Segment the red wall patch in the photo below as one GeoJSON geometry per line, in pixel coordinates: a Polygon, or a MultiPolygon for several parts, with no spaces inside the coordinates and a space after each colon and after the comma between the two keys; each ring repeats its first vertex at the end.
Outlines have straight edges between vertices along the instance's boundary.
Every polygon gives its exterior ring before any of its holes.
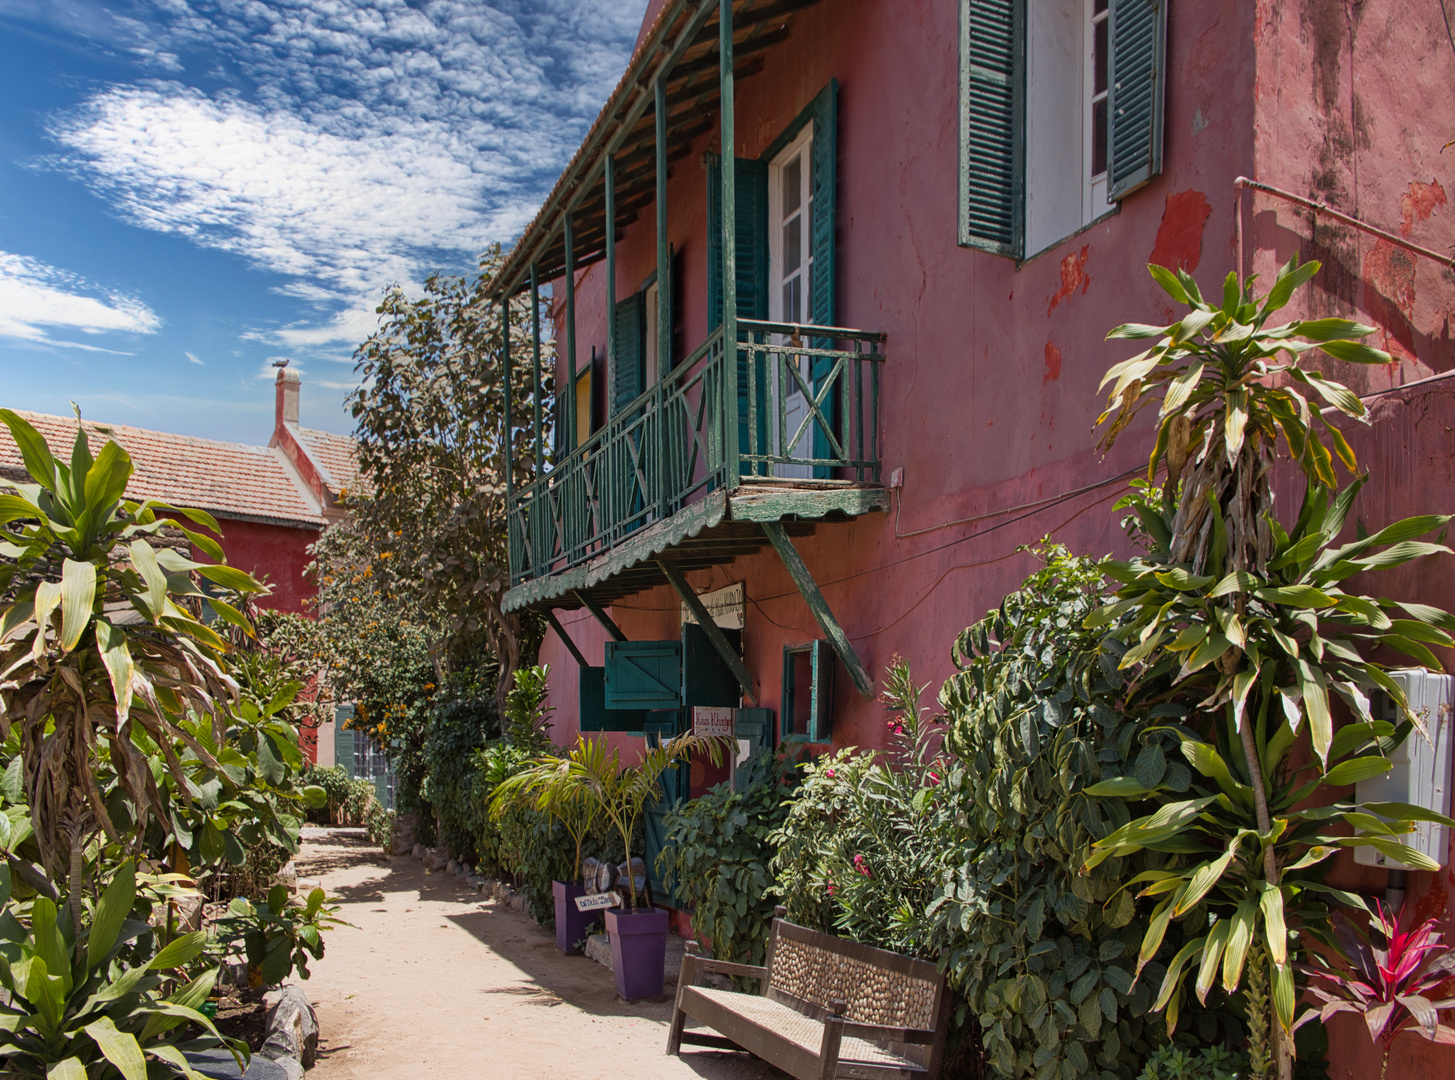
{"type": "Polygon", "coordinates": [[[1212,209],[1201,190],[1188,190],[1167,195],[1163,214],[1149,262],[1175,270],[1180,267],[1190,273],[1196,269],[1200,261],[1204,228],[1212,209]]]}
{"type": "Polygon", "coordinates": [[[1061,287],[1050,299],[1047,313],[1050,314],[1061,301],[1073,295],[1078,288],[1084,294],[1089,287],[1090,277],[1084,271],[1089,252],[1089,245],[1083,245],[1079,251],[1065,256],[1060,264],[1061,287]]]}
{"type": "Polygon", "coordinates": [[[1062,354],[1060,349],[1052,342],[1047,341],[1044,352],[1046,372],[1043,378],[1043,384],[1059,379],[1062,361],[1062,354]]]}

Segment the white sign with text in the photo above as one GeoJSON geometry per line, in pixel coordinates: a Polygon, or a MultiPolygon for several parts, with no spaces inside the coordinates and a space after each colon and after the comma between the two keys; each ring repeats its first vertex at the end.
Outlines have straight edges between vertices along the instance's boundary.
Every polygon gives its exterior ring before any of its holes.
{"type": "Polygon", "coordinates": [[[693,710],[693,730],[695,735],[702,737],[732,736],[734,729],[735,709],[731,707],[717,707],[695,706],[693,710]]]}
{"type": "Polygon", "coordinates": [[[621,906],[623,900],[619,892],[612,891],[605,893],[588,894],[575,898],[575,904],[579,912],[621,906]]]}

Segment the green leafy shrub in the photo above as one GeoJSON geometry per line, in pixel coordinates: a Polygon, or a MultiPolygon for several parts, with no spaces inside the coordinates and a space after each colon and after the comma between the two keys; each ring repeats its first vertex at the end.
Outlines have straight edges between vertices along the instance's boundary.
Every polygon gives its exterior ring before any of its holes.
{"type": "Polygon", "coordinates": [[[373,842],[380,845],[387,854],[392,850],[396,815],[376,800],[370,803],[363,822],[368,838],[373,842]]]}
{"type": "Polygon", "coordinates": [[[768,892],[772,881],[770,866],[774,849],[769,837],[784,824],[788,811],[785,783],[794,773],[793,765],[783,756],[763,753],[738,768],[748,773],[741,793],[725,781],[701,796],[678,805],[665,816],[666,844],[658,859],[658,868],[673,885],[674,896],[690,908],[694,934],[710,941],[716,959],[762,965],[776,899],[768,892]]]}
{"type": "Polygon", "coordinates": [[[191,1074],[172,1033],[190,1021],[207,1035],[201,1045],[226,1045],[244,1066],[246,1046],[223,1040],[212,1022],[197,1010],[213,990],[217,969],[179,985],[175,974],[202,954],[207,938],[201,931],[179,937],[138,965],[125,962],[139,940],[153,937],[147,922],[131,917],[139,898],[134,864],[127,860],[119,866],[80,934],[75,931],[64,898],[59,905],[42,895],[22,905],[10,897],[8,870],[0,870],[0,982],[8,996],[0,1011],[0,1054],[7,1076],[46,1080],[76,1080],[113,1075],[112,1069],[128,1077],[191,1074]]]}
{"type": "Polygon", "coordinates": [[[233,900],[225,917],[218,921],[218,940],[226,946],[240,944],[248,963],[249,981],[252,985],[276,985],[295,971],[305,980],[309,978],[308,958],[321,959],[324,953],[323,931],[345,923],[336,916],[339,907],[327,904],[324,889],[314,888],[303,904],[294,903],[286,886],[276,885],[256,902],[240,897],[233,900]]]}
{"type": "Polygon", "coordinates": [[[326,812],[323,816],[326,822],[339,825],[364,824],[371,806],[376,800],[374,785],[369,780],[350,777],[342,766],[319,766],[310,770],[307,775],[309,783],[323,789],[326,801],[323,808],[326,812]]]}
{"type": "Polygon", "coordinates": [[[1149,1056],[1136,1080],[1246,1080],[1248,1063],[1246,1057],[1218,1047],[1207,1047],[1196,1050],[1189,1050],[1181,1046],[1165,1044],[1149,1056]]]}
{"type": "Polygon", "coordinates": [[[487,826],[476,798],[473,754],[499,733],[500,721],[492,694],[485,687],[462,681],[449,683],[430,705],[424,736],[424,759],[427,770],[422,796],[434,810],[439,827],[439,842],[459,859],[473,863],[478,861],[477,839],[487,826]]]}

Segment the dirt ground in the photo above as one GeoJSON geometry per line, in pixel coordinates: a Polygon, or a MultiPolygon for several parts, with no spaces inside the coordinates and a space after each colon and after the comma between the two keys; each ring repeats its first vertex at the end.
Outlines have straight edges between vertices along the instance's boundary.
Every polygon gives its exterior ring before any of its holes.
{"type": "Polygon", "coordinates": [[[427,873],[420,863],[406,856],[386,857],[351,830],[306,842],[297,860],[300,878],[318,879],[353,928],[339,927],[328,935],[325,958],[312,965],[313,977],[303,985],[317,1009],[321,1030],[319,1059],[310,1080],[516,1080],[599,1080],[604,1076],[730,1080],[780,1080],[787,1075],[744,1053],[686,1049],[682,1059],[664,1056],[671,1003],[627,1004],[616,997],[611,972],[587,958],[561,956],[552,936],[525,917],[471,891],[447,873],[427,873]]]}

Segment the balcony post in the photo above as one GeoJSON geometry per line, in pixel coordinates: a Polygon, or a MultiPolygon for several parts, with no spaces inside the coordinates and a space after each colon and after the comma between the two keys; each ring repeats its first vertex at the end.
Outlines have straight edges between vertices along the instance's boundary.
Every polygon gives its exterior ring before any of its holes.
{"type": "Polygon", "coordinates": [[[722,240],[723,274],[722,280],[723,416],[724,459],[726,468],[725,486],[730,492],[739,486],[741,463],[741,448],[738,444],[737,368],[739,363],[737,344],[736,231],[733,41],[733,0],[719,0],[719,41],[722,240]]]}
{"type": "Polygon", "coordinates": [[[607,408],[608,416],[612,411],[614,390],[617,379],[616,300],[615,205],[615,170],[614,155],[608,154],[605,160],[604,174],[606,227],[605,234],[607,345],[607,365],[608,369],[607,408]]]}
{"type": "Polygon", "coordinates": [[[512,422],[512,365],[510,347],[510,297],[508,293],[501,301],[504,422],[503,447],[504,451],[507,517],[513,513],[514,480],[513,471],[512,422]]]}
{"type": "MultiPolygon", "coordinates": [[[[668,175],[666,125],[667,115],[665,82],[668,72],[663,70],[654,82],[656,177],[657,283],[657,376],[659,384],[671,365],[671,277],[667,209],[667,183],[668,175]]],[[[658,512],[663,518],[667,515],[668,474],[664,441],[666,417],[663,400],[657,400],[659,414],[653,426],[658,512]]]]}
{"type": "Polygon", "coordinates": [[[530,290],[532,314],[534,407],[533,411],[535,478],[540,478],[544,472],[542,398],[542,378],[540,344],[540,320],[539,315],[540,305],[536,263],[532,261],[530,265],[530,290]]]}
{"type": "Polygon", "coordinates": [[[575,449],[577,437],[576,398],[577,393],[575,296],[574,281],[575,275],[574,242],[572,219],[572,210],[568,206],[564,219],[564,251],[566,272],[565,287],[566,321],[566,351],[568,386],[566,396],[566,429],[563,444],[568,454],[575,449]]]}

